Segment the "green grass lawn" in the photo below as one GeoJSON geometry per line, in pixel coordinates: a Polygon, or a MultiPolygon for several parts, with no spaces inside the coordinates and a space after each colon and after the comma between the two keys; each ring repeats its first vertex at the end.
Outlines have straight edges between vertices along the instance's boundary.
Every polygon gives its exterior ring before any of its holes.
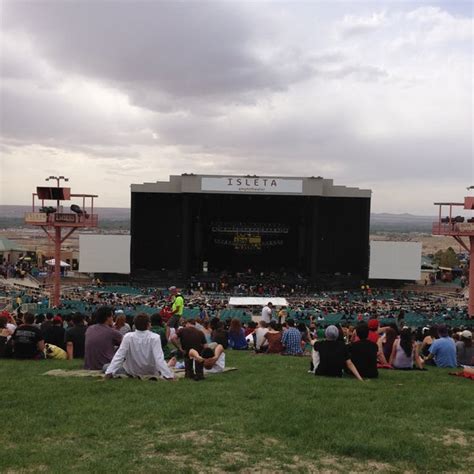
{"type": "Polygon", "coordinates": [[[183,380],[174,383],[128,380],[109,380],[45,377],[42,373],[53,368],[80,368],[79,362],[44,361],[40,362],[0,361],[0,394],[2,405],[0,472],[70,471],[85,472],[221,472],[226,471],[255,472],[376,471],[474,471],[474,385],[471,381],[449,376],[446,370],[430,369],[426,372],[382,371],[379,380],[361,383],[349,378],[337,380],[315,377],[307,374],[309,359],[228,352],[227,365],[238,367],[238,371],[211,376],[202,382],[183,380]]]}

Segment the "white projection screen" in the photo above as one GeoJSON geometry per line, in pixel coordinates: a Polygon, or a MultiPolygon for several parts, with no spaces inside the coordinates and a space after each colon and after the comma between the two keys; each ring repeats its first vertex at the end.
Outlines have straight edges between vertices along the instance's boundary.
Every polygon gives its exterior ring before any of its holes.
{"type": "Polygon", "coordinates": [[[79,239],[79,272],[92,273],[109,273],[130,274],[130,235],[102,235],[80,234],[79,239]]]}
{"type": "Polygon", "coordinates": [[[369,279],[376,279],[405,280],[419,280],[421,277],[421,262],[422,244],[419,242],[399,242],[377,241],[370,241],[370,256],[369,279]]]}

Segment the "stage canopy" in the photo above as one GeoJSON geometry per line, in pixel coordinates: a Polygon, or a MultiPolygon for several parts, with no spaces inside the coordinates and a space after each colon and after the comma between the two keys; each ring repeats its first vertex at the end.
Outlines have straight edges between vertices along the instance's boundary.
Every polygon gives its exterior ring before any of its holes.
{"type": "MultiPolygon", "coordinates": [[[[50,266],[55,266],[55,259],[49,259],[51,260],[47,260],[45,263],[50,266]]],[[[63,267],[69,267],[71,266],[67,263],[63,261],[60,261],[60,266],[63,267]]]]}
{"type": "Polygon", "coordinates": [[[275,306],[281,307],[282,306],[288,306],[288,302],[285,298],[277,297],[231,297],[229,301],[229,306],[259,306],[263,307],[270,302],[275,306]]]}

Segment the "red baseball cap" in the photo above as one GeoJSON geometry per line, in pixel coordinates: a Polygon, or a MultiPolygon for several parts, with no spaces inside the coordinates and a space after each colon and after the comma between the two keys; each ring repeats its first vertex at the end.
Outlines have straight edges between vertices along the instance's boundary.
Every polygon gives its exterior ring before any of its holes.
{"type": "Polygon", "coordinates": [[[372,319],[368,321],[368,326],[369,330],[377,330],[379,328],[379,324],[378,320],[374,319],[372,319]]]}

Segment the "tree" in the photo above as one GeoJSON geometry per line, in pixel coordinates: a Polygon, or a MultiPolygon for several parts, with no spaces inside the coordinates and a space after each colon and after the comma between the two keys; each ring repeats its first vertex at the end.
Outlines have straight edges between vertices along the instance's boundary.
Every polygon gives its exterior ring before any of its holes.
{"type": "Polygon", "coordinates": [[[439,250],[434,256],[433,260],[438,266],[447,267],[451,268],[458,267],[460,263],[458,258],[453,248],[449,247],[448,249],[444,250],[439,250]]]}

